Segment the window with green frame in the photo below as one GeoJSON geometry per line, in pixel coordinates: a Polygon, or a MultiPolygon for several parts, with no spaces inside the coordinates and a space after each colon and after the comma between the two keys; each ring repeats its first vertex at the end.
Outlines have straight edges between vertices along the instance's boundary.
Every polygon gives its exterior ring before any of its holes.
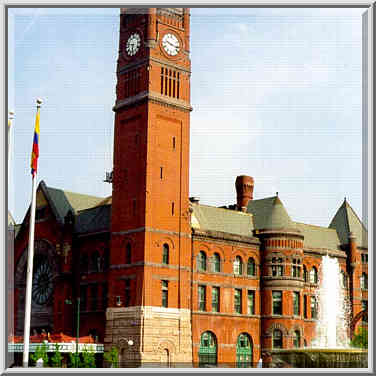
{"type": "Polygon", "coordinates": [[[252,367],[253,352],[253,348],[252,341],[250,337],[247,333],[241,333],[238,338],[237,340],[236,351],[236,366],[240,368],[252,367]]]}
{"type": "Polygon", "coordinates": [[[276,328],[273,332],[273,348],[278,349],[282,349],[283,347],[283,338],[281,330],[277,329],[276,328]]]}
{"type": "Polygon", "coordinates": [[[243,273],[243,265],[242,258],[240,256],[236,256],[233,265],[233,271],[235,275],[242,275],[243,273]]]}
{"type": "Polygon", "coordinates": [[[293,302],[294,316],[299,316],[300,314],[300,296],[299,292],[293,292],[293,302]]]}
{"type": "Polygon", "coordinates": [[[235,289],[234,294],[234,304],[235,312],[241,314],[242,312],[242,290],[240,289],[235,289]]]}
{"type": "Polygon", "coordinates": [[[253,258],[249,258],[247,264],[247,275],[250,276],[255,276],[256,274],[256,267],[255,262],[253,258]]]}
{"type": "Polygon", "coordinates": [[[165,243],[164,245],[163,243],[163,252],[162,263],[165,264],[169,264],[169,245],[165,243]]]}
{"type": "Polygon", "coordinates": [[[220,265],[221,259],[219,254],[218,253],[214,253],[213,258],[213,271],[216,272],[220,272],[220,265]]]}
{"type": "Polygon", "coordinates": [[[164,281],[163,279],[162,284],[162,307],[168,308],[168,281],[164,281]]]}
{"type": "Polygon", "coordinates": [[[199,311],[206,311],[206,286],[198,286],[198,307],[199,311]]]}
{"type": "Polygon", "coordinates": [[[318,307],[317,300],[316,296],[311,296],[311,318],[313,319],[317,319],[318,317],[318,307]]]}
{"type": "Polygon", "coordinates": [[[200,251],[198,257],[198,270],[201,271],[206,271],[207,269],[207,260],[206,253],[204,251],[200,251]]]}
{"type": "Polygon", "coordinates": [[[217,364],[217,341],[215,335],[211,332],[207,331],[202,334],[200,339],[199,360],[199,367],[213,366],[217,364]]]}
{"type": "Polygon", "coordinates": [[[282,315],[282,292],[280,291],[274,291],[272,292],[273,306],[273,310],[272,314],[275,315],[282,315]]]}
{"type": "Polygon", "coordinates": [[[295,348],[299,348],[300,346],[301,339],[300,334],[300,333],[297,329],[295,332],[294,330],[293,339],[293,343],[295,348]]]}
{"type": "Polygon", "coordinates": [[[255,291],[251,290],[248,290],[247,296],[248,310],[248,314],[250,315],[254,315],[255,313],[255,291]]]}
{"type": "Polygon", "coordinates": [[[219,312],[220,302],[220,292],[219,287],[212,287],[212,312],[219,312]]]}

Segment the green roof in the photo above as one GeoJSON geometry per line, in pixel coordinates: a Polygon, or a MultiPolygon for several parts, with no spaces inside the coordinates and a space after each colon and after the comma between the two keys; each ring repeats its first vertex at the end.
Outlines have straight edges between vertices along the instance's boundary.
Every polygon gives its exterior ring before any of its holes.
{"type": "Polygon", "coordinates": [[[334,229],[318,226],[307,224],[295,222],[294,227],[298,229],[304,237],[304,247],[311,248],[321,248],[326,249],[335,250],[339,249],[340,242],[337,233],[334,229]]]}
{"type": "Polygon", "coordinates": [[[197,228],[205,230],[223,232],[238,235],[251,237],[253,236],[252,231],[254,229],[253,225],[252,216],[246,213],[232,210],[199,204],[192,203],[193,212],[192,215],[191,224],[193,228],[197,228]]]}
{"type": "Polygon", "coordinates": [[[290,229],[294,227],[294,224],[291,220],[287,212],[278,196],[274,196],[268,198],[256,200],[250,200],[247,206],[247,212],[253,214],[253,220],[255,228],[259,230],[264,229],[290,229]]]}
{"type": "Polygon", "coordinates": [[[334,229],[337,231],[341,244],[348,244],[349,236],[351,231],[356,238],[357,245],[368,248],[368,232],[358,217],[355,212],[345,199],[343,203],[338,210],[330,223],[329,228],[334,229]]]}

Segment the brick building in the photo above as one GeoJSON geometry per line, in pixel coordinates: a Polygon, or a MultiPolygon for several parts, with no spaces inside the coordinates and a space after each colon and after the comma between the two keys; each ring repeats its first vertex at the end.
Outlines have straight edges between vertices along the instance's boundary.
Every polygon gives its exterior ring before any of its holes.
{"type": "MultiPolygon", "coordinates": [[[[351,304],[351,317],[355,316],[367,307],[367,231],[347,201],[342,203],[328,228],[295,222],[291,219],[279,196],[253,200],[254,180],[247,176],[238,176],[235,183],[237,196],[227,207],[214,207],[201,204],[197,198],[189,198],[189,163],[190,105],[189,10],[181,8],[151,8],[137,11],[122,9],[120,16],[120,39],[115,107],[114,160],[111,198],[99,198],[48,187],[42,180],[37,192],[34,281],[32,299],[32,332],[42,330],[75,334],[75,306],[66,304],[67,299],[80,304],[80,335],[93,335],[108,348],[112,345],[119,347],[121,366],[138,366],[142,364],[183,365],[201,364],[212,365],[247,366],[258,361],[265,349],[309,346],[314,337],[317,312],[316,294],[322,256],[327,254],[338,259],[342,272],[342,287],[351,304]]],[[[15,335],[22,335],[28,234],[28,212],[18,230],[15,249],[15,335]]]]}

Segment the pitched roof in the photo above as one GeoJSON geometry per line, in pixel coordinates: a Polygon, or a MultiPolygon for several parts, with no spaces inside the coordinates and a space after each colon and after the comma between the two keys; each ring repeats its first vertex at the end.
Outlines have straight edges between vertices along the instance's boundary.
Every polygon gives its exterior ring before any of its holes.
{"type": "Polygon", "coordinates": [[[329,228],[336,230],[341,244],[348,244],[349,235],[351,231],[356,238],[357,244],[363,247],[368,247],[368,232],[367,230],[352,208],[349,204],[346,199],[345,199],[333,218],[329,226],[329,228]]]}
{"type": "Polygon", "coordinates": [[[111,205],[104,205],[80,211],[76,219],[75,226],[75,230],[78,234],[99,232],[102,231],[110,231],[111,215],[111,205]]]}
{"type": "Polygon", "coordinates": [[[335,250],[339,249],[340,242],[337,233],[334,229],[318,226],[307,224],[295,222],[294,225],[304,236],[304,247],[311,248],[319,248],[335,250]]]}
{"type": "Polygon", "coordinates": [[[47,200],[53,211],[57,219],[61,223],[63,223],[65,217],[70,210],[75,214],[82,210],[93,207],[102,201],[104,199],[101,197],[93,196],[89,195],[81,194],[50,187],[47,186],[44,181],[41,180],[40,187],[45,195],[47,200]]]}
{"type": "Polygon", "coordinates": [[[274,196],[268,198],[256,200],[250,200],[247,206],[247,212],[253,214],[253,220],[255,229],[282,229],[293,228],[294,224],[290,218],[279,197],[278,196],[274,196]]]}
{"type": "Polygon", "coordinates": [[[250,214],[232,210],[199,204],[192,203],[193,212],[191,219],[191,224],[193,228],[197,228],[205,230],[222,232],[244,236],[253,237],[252,231],[254,228],[252,218],[250,214]]]}

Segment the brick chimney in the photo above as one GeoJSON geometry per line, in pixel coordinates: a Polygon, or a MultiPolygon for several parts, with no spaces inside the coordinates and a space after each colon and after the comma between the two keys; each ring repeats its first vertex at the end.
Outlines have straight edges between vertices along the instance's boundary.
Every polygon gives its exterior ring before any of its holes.
{"type": "Polygon", "coordinates": [[[237,197],[237,210],[241,211],[246,212],[248,202],[253,199],[254,180],[251,176],[241,175],[236,178],[235,187],[236,187],[237,197]]]}

